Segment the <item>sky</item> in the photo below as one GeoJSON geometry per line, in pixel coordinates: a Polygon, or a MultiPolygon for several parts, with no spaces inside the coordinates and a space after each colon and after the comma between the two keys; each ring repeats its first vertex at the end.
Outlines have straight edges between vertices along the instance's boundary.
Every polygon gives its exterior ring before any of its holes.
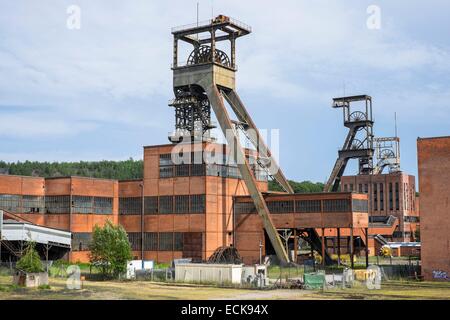
{"type": "MultiPolygon", "coordinates": [[[[417,175],[416,137],[450,135],[450,21],[448,17],[450,2],[442,0],[416,1],[402,0],[368,1],[360,0],[310,1],[288,0],[273,1],[203,0],[184,0],[170,1],[142,0],[119,1],[115,0],[0,0],[0,161],[80,161],[142,159],[142,145],[168,143],[167,136],[174,126],[174,111],[166,104],[173,98],[171,69],[172,55],[171,27],[196,22],[197,1],[199,5],[199,20],[205,20],[216,14],[225,14],[251,25],[253,32],[237,41],[237,90],[258,127],[264,129],[280,129],[279,162],[287,177],[294,180],[326,181],[347,133],[342,123],[342,111],[331,108],[331,98],[344,95],[367,94],[373,97],[376,136],[393,136],[395,131],[394,112],[397,116],[398,134],[401,140],[401,167],[406,172],[417,175]],[[68,9],[72,4],[80,8],[80,29],[68,28],[67,23],[72,16],[68,9]],[[368,28],[367,21],[372,21],[371,4],[380,8],[379,28],[368,28]]],[[[345,173],[355,174],[354,162],[345,173]]]]}

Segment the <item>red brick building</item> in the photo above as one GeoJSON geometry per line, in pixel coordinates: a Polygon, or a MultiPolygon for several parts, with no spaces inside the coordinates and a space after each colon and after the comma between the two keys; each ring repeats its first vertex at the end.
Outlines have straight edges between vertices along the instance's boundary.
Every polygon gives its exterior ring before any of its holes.
{"type": "Polygon", "coordinates": [[[386,220],[390,215],[397,218],[396,228],[392,231],[388,229],[380,230],[382,235],[389,241],[407,242],[416,240],[415,232],[419,223],[419,208],[417,204],[415,181],[415,177],[402,172],[394,172],[387,174],[346,176],[342,177],[341,187],[341,191],[347,191],[367,194],[369,198],[369,217],[374,226],[386,220]]]}
{"type": "MultiPolygon", "coordinates": [[[[195,144],[170,144],[144,147],[144,180],[121,181],[75,177],[43,178],[0,175],[0,208],[40,225],[71,231],[73,236],[72,250],[68,258],[72,261],[89,261],[89,243],[92,237],[92,230],[95,225],[101,226],[108,220],[122,225],[127,232],[135,258],[153,259],[159,262],[169,262],[176,258],[189,257],[199,260],[207,260],[219,246],[236,246],[247,264],[259,261],[259,244],[262,240],[262,254],[271,254],[271,245],[265,235],[261,219],[254,211],[247,211],[253,204],[237,166],[229,158],[227,145],[204,142],[195,144]],[[171,153],[177,154],[181,162],[175,163],[171,153]]],[[[350,192],[302,195],[268,194],[267,176],[256,163],[254,150],[245,150],[259,189],[263,192],[276,228],[295,230],[299,235],[302,229],[317,228],[320,234],[327,228],[332,232],[339,228],[344,240],[350,237],[350,230],[355,229],[354,235],[363,234],[368,225],[367,212],[368,208],[367,195],[350,192]]],[[[290,246],[297,239],[294,234],[290,241],[290,246]]]]}
{"type": "Polygon", "coordinates": [[[435,138],[419,138],[417,142],[418,156],[419,185],[421,221],[420,233],[422,246],[421,250],[422,262],[422,273],[426,280],[450,280],[450,191],[449,187],[450,175],[450,137],[437,137],[435,138]]]}

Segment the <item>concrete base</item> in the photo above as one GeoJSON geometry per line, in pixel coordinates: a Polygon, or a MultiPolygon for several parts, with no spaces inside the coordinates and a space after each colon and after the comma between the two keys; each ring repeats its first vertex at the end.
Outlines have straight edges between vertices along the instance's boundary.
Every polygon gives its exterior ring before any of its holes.
{"type": "Polygon", "coordinates": [[[49,281],[48,280],[48,274],[44,272],[40,273],[24,273],[19,271],[14,275],[13,279],[13,283],[16,285],[27,287],[38,287],[42,285],[48,285],[49,281]]]}

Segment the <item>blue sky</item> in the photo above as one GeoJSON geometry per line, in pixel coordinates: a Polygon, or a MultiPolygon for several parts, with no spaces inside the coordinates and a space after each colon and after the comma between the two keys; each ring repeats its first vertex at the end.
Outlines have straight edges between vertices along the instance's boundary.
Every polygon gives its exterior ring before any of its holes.
{"type": "MultiPolygon", "coordinates": [[[[331,108],[331,98],[345,94],[371,94],[374,102],[375,132],[376,136],[392,136],[394,132],[394,112],[397,112],[403,170],[413,174],[417,172],[416,137],[450,135],[450,66],[449,19],[450,5],[449,1],[377,1],[351,0],[342,1],[275,1],[200,0],[200,20],[209,19],[212,12],[227,14],[253,26],[253,34],[238,40],[237,55],[239,70],[237,76],[238,91],[259,127],[267,129],[280,129],[280,163],[289,179],[324,181],[331,170],[346,133],[340,111],[331,108]],[[374,4],[381,8],[381,30],[371,30],[366,27],[367,7],[374,4]]],[[[0,159],[7,161],[28,160],[63,161],[142,158],[142,145],[167,143],[167,133],[173,129],[174,117],[166,102],[172,98],[171,75],[171,27],[195,22],[197,1],[185,0],[174,1],[56,0],[27,1],[23,0],[0,0],[0,159]],[[73,3],[81,8],[81,30],[70,30],[66,27],[67,7],[73,3]]]]}

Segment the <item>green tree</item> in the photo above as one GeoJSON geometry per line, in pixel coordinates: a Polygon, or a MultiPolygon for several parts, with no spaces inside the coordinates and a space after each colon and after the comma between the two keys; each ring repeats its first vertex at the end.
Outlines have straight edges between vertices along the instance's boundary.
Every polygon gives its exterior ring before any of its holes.
{"type": "MultiPolygon", "coordinates": [[[[289,182],[294,191],[294,193],[316,193],[323,192],[324,184],[322,183],[314,183],[310,181],[306,181],[298,182],[290,180],[289,181],[289,182]]],[[[269,190],[272,191],[284,191],[281,187],[277,182],[273,181],[269,181],[269,190]]]]}
{"type": "Polygon", "coordinates": [[[99,266],[104,276],[117,276],[126,271],[127,261],[131,260],[132,256],[130,244],[128,240],[127,233],[121,225],[114,225],[109,219],[103,227],[95,226],[93,230],[93,237],[90,246],[91,253],[90,258],[91,263],[99,266]]]}
{"type": "Polygon", "coordinates": [[[35,249],[35,243],[30,241],[25,249],[24,253],[18,262],[17,261],[16,268],[18,269],[28,273],[36,273],[43,272],[44,268],[39,255],[35,249]]]}

